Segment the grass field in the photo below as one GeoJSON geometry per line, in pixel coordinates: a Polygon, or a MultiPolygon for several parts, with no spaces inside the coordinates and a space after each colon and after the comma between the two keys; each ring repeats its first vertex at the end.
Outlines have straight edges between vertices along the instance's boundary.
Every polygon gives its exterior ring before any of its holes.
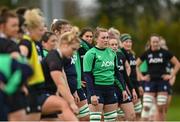
{"type": "Polygon", "coordinates": [[[167,119],[167,121],[180,121],[180,95],[174,95],[172,101],[168,110],[167,119]]]}

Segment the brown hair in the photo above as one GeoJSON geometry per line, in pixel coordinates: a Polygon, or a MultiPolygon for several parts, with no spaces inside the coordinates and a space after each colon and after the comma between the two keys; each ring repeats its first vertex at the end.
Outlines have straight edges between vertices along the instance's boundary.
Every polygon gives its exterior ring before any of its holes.
{"type": "Polygon", "coordinates": [[[149,39],[145,45],[145,50],[146,50],[150,49],[151,45],[150,46],[151,38],[151,37],[155,37],[154,36],[159,38],[160,40],[160,36],[158,34],[154,33],[150,35],[149,39]]]}
{"type": "Polygon", "coordinates": [[[40,41],[43,42],[47,42],[52,35],[53,35],[57,36],[52,32],[45,32],[41,38],[40,41]]]}
{"type": "Polygon", "coordinates": [[[15,12],[11,11],[8,9],[5,8],[1,10],[0,19],[1,17],[0,22],[1,23],[6,23],[9,18],[18,18],[17,14],[15,12]]]}
{"type": "Polygon", "coordinates": [[[62,25],[66,25],[70,24],[70,22],[66,20],[62,19],[54,19],[51,25],[51,31],[54,32],[57,30],[58,31],[60,31],[62,27],[62,25]]]}
{"type": "Polygon", "coordinates": [[[160,36],[158,34],[154,33],[150,35],[149,40],[150,41],[151,41],[151,37],[158,37],[160,40],[160,36]]]}
{"type": "Polygon", "coordinates": [[[96,38],[99,36],[100,32],[108,32],[108,30],[104,28],[97,27],[95,31],[94,36],[96,38]]]}
{"type": "Polygon", "coordinates": [[[80,33],[79,37],[82,38],[85,33],[88,32],[92,32],[93,35],[93,31],[92,28],[88,27],[87,28],[83,28],[80,33]]]}

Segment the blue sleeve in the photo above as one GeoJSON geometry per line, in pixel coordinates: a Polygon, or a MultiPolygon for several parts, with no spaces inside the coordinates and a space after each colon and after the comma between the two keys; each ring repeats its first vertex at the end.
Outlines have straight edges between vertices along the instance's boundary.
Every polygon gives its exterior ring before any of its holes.
{"type": "Polygon", "coordinates": [[[92,72],[85,72],[84,75],[85,80],[87,84],[87,93],[88,91],[91,96],[95,95],[94,89],[94,85],[92,72]]]}

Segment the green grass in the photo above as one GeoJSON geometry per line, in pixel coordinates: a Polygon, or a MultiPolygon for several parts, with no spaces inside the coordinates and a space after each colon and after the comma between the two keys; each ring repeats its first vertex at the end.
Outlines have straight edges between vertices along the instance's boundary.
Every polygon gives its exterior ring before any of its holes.
{"type": "Polygon", "coordinates": [[[169,121],[178,121],[179,120],[180,122],[180,95],[174,95],[171,102],[169,109],[168,108],[167,119],[169,121]]]}

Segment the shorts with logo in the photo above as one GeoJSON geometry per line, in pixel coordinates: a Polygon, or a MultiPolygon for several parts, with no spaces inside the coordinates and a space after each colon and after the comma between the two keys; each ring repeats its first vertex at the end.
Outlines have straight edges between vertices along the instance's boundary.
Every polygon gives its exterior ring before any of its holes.
{"type": "MultiPolygon", "coordinates": [[[[119,104],[123,104],[127,103],[132,102],[132,97],[129,93],[128,95],[128,99],[127,100],[123,100],[123,96],[122,91],[117,87],[119,86],[115,86],[115,91],[117,96],[118,102],[119,104]]],[[[127,93],[128,93],[128,92],[127,91],[127,93]]]]}
{"type": "MultiPolygon", "coordinates": [[[[114,85],[106,85],[108,86],[102,85],[94,85],[94,89],[95,95],[99,97],[99,103],[106,105],[111,104],[117,103],[117,96],[115,90],[114,85]]],[[[88,104],[91,104],[91,97],[89,93],[89,91],[87,91],[87,94],[88,104]]]]}
{"type": "Polygon", "coordinates": [[[170,88],[169,83],[168,81],[162,81],[164,80],[160,81],[149,81],[144,83],[144,91],[147,92],[168,92],[169,88],[170,88]]]}
{"type": "Polygon", "coordinates": [[[81,88],[79,89],[77,89],[77,93],[80,99],[80,101],[82,101],[86,99],[86,94],[85,94],[83,89],[81,88]]]}

